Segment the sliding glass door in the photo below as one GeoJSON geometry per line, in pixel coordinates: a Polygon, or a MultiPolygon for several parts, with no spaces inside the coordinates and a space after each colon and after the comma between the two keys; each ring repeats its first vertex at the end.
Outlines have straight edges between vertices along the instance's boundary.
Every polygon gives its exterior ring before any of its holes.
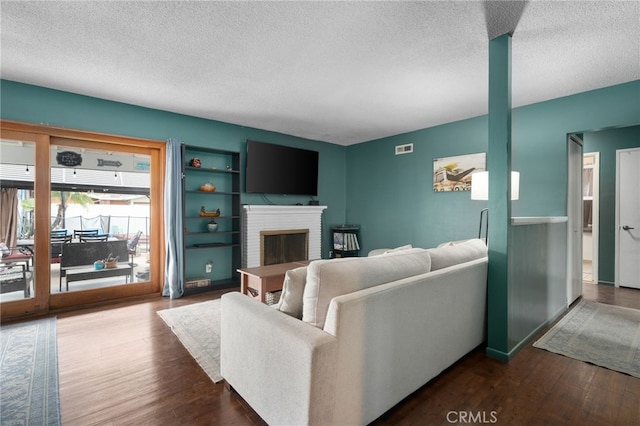
{"type": "Polygon", "coordinates": [[[0,302],[14,301],[34,298],[34,284],[36,276],[34,267],[35,263],[34,243],[35,231],[34,220],[35,216],[34,185],[36,171],[35,166],[35,142],[27,140],[23,140],[17,136],[13,138],[4,138],[0,140],[0,250],[0,302]]]}
{"type": "Polygon", "coordinates": [[[2,191],[2,239],[10,250],[23,256],[0,264],[5,271],[10,270],[19,279],[24,265],[23,281],[13,286],[4,285],[0,298],[3,317],[101,302],[146,294],[160,293],[164,250],[162,206],[165,143],[22,124],[3,123],[1,144],[2,154],[0,180],[2,191]],[[7,130],[7,126],[36,131],[32,133],[7,130]]]}

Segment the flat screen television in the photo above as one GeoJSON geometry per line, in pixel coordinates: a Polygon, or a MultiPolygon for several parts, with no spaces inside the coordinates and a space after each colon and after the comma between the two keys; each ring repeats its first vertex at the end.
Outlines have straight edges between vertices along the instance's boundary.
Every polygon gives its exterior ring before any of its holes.
{"type": "Polygon", "coordinates": [[[256,193],[317,196],[319,152],[315,151],[267,143],[248,140],[247,145],[245,188],[247,193],[256,193]]]}

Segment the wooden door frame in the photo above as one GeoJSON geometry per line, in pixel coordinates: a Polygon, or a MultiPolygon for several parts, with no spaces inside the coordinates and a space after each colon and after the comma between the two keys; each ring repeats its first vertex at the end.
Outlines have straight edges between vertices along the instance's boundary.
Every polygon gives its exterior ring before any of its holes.
{"type": "MultiPolygon", "coordinates": [[[[98,149],[109,147],[114,151],[114,146],[127,147],[128,151],[141,152],[150,155],[150,165],[152,173],[152,182],[159,182],[150,189],[151,206],[150,231],[155,243],[150,247],[151,263],[149,282],[136,284],[135,286],[127,285],[60,294],[51,294],[49,281],[50,273],[50,197],[35,197],[35,228],[44,231],[35,239],[34,252],[34,268],[36,280],[42,281],[46,276],[47,284],[35,285],[34,298],[2,302],[1,319],[5,318],[38,315],[61,309],[66,309],[76,306],[109,302],[129,297],[153,294],[160,294],[163,284],[165,255],[164,232],[164,187],[166,143],[162,141],[137,138],[10,121],[0,119],[0,137],[4,139],[19,140],[35,144],[35,170],[50,170],[50,146],[60,144],[98,149]]],[[[34,188],[36,194],[50,192],[50,173],[36,173],[34,188]]]]}

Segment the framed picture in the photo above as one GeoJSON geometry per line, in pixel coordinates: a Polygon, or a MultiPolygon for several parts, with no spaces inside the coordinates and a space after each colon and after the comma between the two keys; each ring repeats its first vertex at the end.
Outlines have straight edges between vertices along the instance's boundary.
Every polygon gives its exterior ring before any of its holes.
{"type": "Polygon", "coordinates": [[[439,158],[433,159],[433,192],[464,191],[471,191],[471,175],[476,172],[486,170],[486,153],[476,153],[457,156],[439,158]]]}

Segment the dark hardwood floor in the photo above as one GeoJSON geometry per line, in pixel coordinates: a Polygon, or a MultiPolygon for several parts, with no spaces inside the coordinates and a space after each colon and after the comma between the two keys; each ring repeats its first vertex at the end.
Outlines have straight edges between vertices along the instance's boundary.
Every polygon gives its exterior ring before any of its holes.
{"type": "MultiPolygon", "coordinates": [[[[159,298],[59,314],[57,323],[60,391],[62,423],[66,425],[250,425],[265,424],[242,399],[223,385],[212,382],[156,313],[157,310],[180,306],[219,297],[224,292],[215,292],[174,300],[159,298]]],[[[534,348],[529,343],[508,365],[488,358],[480,347],[403,401],[376,421],[375,425],[439,425],[480,423],[510,425],[640,425],[640,379],[534,348]]],[[[584,284],[584,299],[640,309],[640,291],[584,284]]]]}

